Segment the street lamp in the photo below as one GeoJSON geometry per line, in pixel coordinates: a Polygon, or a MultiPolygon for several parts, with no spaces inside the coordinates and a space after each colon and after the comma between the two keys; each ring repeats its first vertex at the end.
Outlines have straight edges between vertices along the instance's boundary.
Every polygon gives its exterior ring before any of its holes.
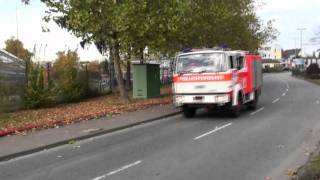
{"type": "Polygon", "coordinates": [[[293,38],[294,42],[294,57],[298,56],[297,55],[296,51],[297,47],[296,46],[296,42],[297,38],[293,38]]]}
{"type": "Polygon", "coordinates": [[[302,55],[302,34],[305,29],[306,31],[306,28],[297,28],[298,31],[300,31],[300,43],[301,57],[302,55]]]}

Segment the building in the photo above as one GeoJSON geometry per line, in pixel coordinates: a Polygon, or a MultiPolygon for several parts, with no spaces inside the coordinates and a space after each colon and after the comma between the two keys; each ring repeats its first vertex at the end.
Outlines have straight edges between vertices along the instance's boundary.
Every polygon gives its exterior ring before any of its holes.
{"type": "Polygon", "coordinates": [[[259,47],[258,52],[262,58],[263,59],[279,60],[282,59],[282,48],[281,50],[280,46],[264,46],[260,48],[259,47]]]}
{"type": "Polygon", "coordinates": [[[282,58],[287,60],[292,59],[300,54],[301,49],[287,49],[289,50],[284,50],[282,53],[282,58]]]}
{"type": "Polygon", "coordinates": [[[267,59],[263,59],[262,61],[262,65],[263,69],[270,69],[282,67],[282,63],[280,61],[276,60],[267,59]]]}
{"type": "Polygon", "coordinates": [[[1,80],[12,81],[24,81],[25,79],[25,61],[22,60],[18,58],[10,53],[0,49],[0,76],[1,80]]]}
{"type": "Polygon", "coordinates": [[[3,50],[0,50],[0,106],[0,112],[5,111],[9,111],[21,108],[22,106],[22,96],[24,91],[24,87],[26,80],[26,74],[25,76],[26,66],[25,61],[24,61],[9,53],[3,50]]]}

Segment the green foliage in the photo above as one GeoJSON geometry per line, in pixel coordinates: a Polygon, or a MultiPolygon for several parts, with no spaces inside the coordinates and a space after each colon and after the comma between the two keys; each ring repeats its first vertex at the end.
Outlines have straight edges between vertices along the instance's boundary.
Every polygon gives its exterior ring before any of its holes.
{"type": "MultiPolygon", "coordinates": [[[[66,0],[62,1],[52,0],[41,0],[48,8],[47,13],[43,20],[47,22],[51,20],[55,21],[59,26],[66,29],[83,40],[82,46],[91,42],[95,43],[100,52],[104,53],[108,47],[111,51],[110,55],[114,65],[122,101],[128,101],[128,96],[125,88],[120,65],[120,54],[136,56],[143,62],[144,56],[143,51],[145,47],[149,47],[149,51],[155,54],[171,55],[185,47],[202,47],[225,46],[236,49],[241,49],[254,51],[261,45],[276,38],[277,32],[272,26],[272,21],[269,21],[265,27],[257,17],[255,11],[254,0],[214,0],[210,1],[200,0],[196,1],[192,0],[179,0],[161,1],[139,0],[66,0]]],[[[28,5],[29,0],[21,0],[28,5]]],[[[75,93],[77,97],[79,93],[75,93]]]]}
{"type": "MultiPolygon", "coordinates": [[[[64,102],[71,102],[95,95],[90,90],[88,80],[91,71],[95,72],[99,72],[99,65],[97,62],[93,63],[89,63],[87,67],[81,67],[79,61],[78,55],[76,51],[58,52],[56,61],[54,63],[52,69],[50,64],[43,66],[32,62],[31,59],[32,54],[28,50],[23,48],[23,43],[12,38],[6,41],[6,50],[26,61],[26,74],[27,80],[23,87],[19,87],[16,85],[6,84],[2,81],[2,77],[0,77],[0,112],[7,109],[8,104],[13,104],[13,101],[17,101],[15,96],[9,96],[14,92],[18,92],[19,88],[23,97],[23,101],[26,108],[36,108],[64,102]]],[[[92,74],[96,77],[100,74],[92,74]]]]}
{"type": "Polygon", "coordinates": [[[284,67],[282,65],[278,65],[276,66],[272,68],[271,68],[268,66],[267,66],[263,69],[263,73],[276,73],[283,72],[284,71],[284,67]]]}
{"type": "Polygon", "coordinates": [[[43,75],[44,71],[43,67],[38,64],[30,64],[29,66],[28,79],[27,84],[25,88],[25,101],[27,108],[36,108],[53,103],[54,99],[54,93],[53,89],[45,88],[44,83],[44,77],[43,75]]]}
{"type": "Polygon", "coordinates": [[[4,124],[10,121],[10,115],[7,113],[1,113],[0,111],[0,127],[3,123],[4,124]]]}
{"type": "MultiPolygon", "coordinates": [[[[57,52],[57,58],[53,65],[52,70],[51,77],[49,80],[45,78],[45,74],[49,71],[45,71],[43,66],[41,66],[38,64],[30,64],[28,72],[29,72],[28,81],[25,92],[25,98],[26,104],[28,108],[35,108],[60,103],[69,102],[73,102],[82,99],[91,95],[89,90],[88,83],[87,74],[79,69],[79,58],[76,52],[70,50],[66,52],[57,52]]],[[[48,74],[46,77],[48,78],[48,74]]]]}
{"type": "Polygon", "coordinates": [[[87,82],[86,77],[79,78],[78,68],[79,62],[79,58],[76,52],[74,51],[70,51],[70,50],[66,52],[58,52],[57,55],[58,56],[54,64],[53,65],[53,78],[55,79],[55,83],[59,89],[60,101],[65,101],[69,102],[72,101],[76,101],[80,99],[87,94],[88,94],[88,87],[86,86],[87,82]]]}
{"type": "Polygon", "coordinates": [[[292,68],[292,76],[299,76],[304,77],[305,76],[305,72],[298,68],[294,68],[293,70],[292,68]]]}
{"type": "Polygon", "coordinates": [[[237,49],[256,50],[260,45],[271,39],[275,38],[276,32],[272,26],[272,22],[269,22],[265,28],[255,14],[254,0],[225,0],[227,1],[214,0],[210,2],[202,0],[198,1],[188,0],[153,1],[147,0],[129,0],[125,1],[115,0],[68,0],[64,1],[48,0],[42,0],[48,8],[47,15],[44,19],[46,21],[54,20],[59,26],[68,30],[78,37],[83,39],[82,45],[88,42],[94,42],[102,53],[108,47],[112,50],[111,54],[117,75],[121,97],[126,100],[126,97],[120,65],[120,60],[119,53],[136,55],[143,61],[143,50],[147,45],[152,53],[173,54],[185,47],[211,47],[219,45],[226,45],[229,47],[237,49]]]}
{"type": "Polygon", "coordinates": [[[6,39],[5,46],[5,50],[10,53],[16,56],[21,59],[26,61],[30,61],[32,56],[32,53],[28,51],[28,50],[24,48],[23,44],[20,40],[12,38],[7,40],[6,39]]]}
{"type": "Polygon", "coordinates": [[[299,171],[299,174],[297,179],[300,180],[315,180],[320,179],[320,155],[312,157],[299,171]]]}
{"type": "Polygon", "coordinates": [[[310,64],[308,68],[306,70],[306,76],[311,79],[320,79],[320,69],[318,64],[312,63],[314,64],[310,64]]]}

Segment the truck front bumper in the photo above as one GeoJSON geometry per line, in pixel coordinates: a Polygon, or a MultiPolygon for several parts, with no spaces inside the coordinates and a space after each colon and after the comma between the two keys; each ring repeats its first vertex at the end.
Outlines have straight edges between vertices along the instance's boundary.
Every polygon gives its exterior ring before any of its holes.
{"type": "Polygon", "coordinates": [[[202,105],[214,104],[223,105],[231,101],[231,97],[227,94],[216,94],[204,95],[198,94],[200,95],[174,95],[174,105],[177,106],[181,106],[185,104],[204,104],[202,105]]]}

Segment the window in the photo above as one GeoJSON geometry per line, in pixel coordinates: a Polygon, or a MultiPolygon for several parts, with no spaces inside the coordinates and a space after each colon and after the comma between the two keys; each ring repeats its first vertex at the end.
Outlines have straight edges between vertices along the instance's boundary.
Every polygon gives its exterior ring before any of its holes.
{"type": "Polygon", "coordinates": [[[177,58],[176,69],[177,73],[202,73],[223,72],[227,70],[227,63],[223,54],[219,53],[198,53],[200,54],[195,54],[183,55],[177,58]]]}
{"type": "Polygon", "coordinates": [[[236,69],[237,67],[237,62],[235,56],[229,56],[229,61],[231,70],[232,69],[236,69]]]}
{"type": "Polygon", "coordinates": [[[237,59],[237,66],[238,64],[237,68],[240,69],[244,68],[244,57],[242,56],[238,56],[237,59]]]}

